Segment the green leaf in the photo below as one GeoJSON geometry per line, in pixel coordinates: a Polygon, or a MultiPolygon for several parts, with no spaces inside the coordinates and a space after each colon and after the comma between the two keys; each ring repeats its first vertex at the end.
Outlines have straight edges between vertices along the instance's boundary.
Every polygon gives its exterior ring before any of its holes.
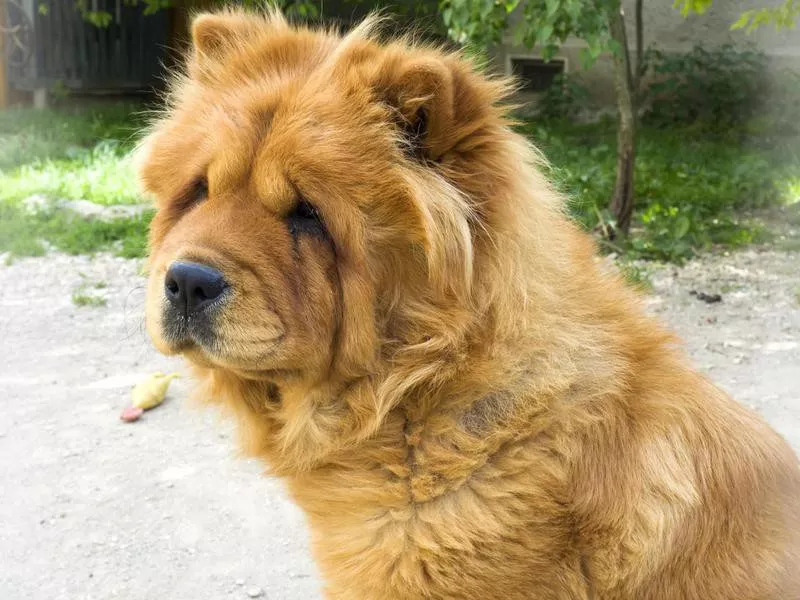
{"type": "Polygon", "coordinates": [[[582,69],[587,70],[594,64],[595,60],[590,51],[589,48],[581,48],[579,51],[579,58],[581,65],[582,69]]]}
{"type": "Polygon", "coordinates": [[[446,27],[452,25],[452,18],[453,12],[452,8],[449,6],[441,10],[442,20],[446,27]]]}
{"type": "Polygon", "coordinates": [[[750,21],[753,15],[754,11],[749,10],[742,13],[739,18],[735,23],[731,25],[730,30],[736,30],[744,28],[750,21]]]}
{"type": "Polygon", "coordinates": [[[681,13],[684,17],[688,17],[689,14],[693,12],[699,14],[705,13],[712,3],[712,0],[676,0],[673,4],[673,8],[680,8],[681,13]]]}
{"type": "Polygon", "coordinates": [[[676,228],[674,234],[674,239],[679,240],[685,237],[689,231],[691,223],[687,215],[681,215],[678,219],[676,228]]]}
{"type": "Polygon", "coordinates": [[[553,25],[548,23],[539,29],[537,32],[536,38],[539,45],[546,45],[549,43],[553,33],[553,25]]]}
{"type": "Polygon", "coordinates": [[[86,20],[92,24],[99,28],[104,28],[108,26],[111,22],[113,17],[109,12],[105,11],[90,11],[86,13],[86,20]]]}

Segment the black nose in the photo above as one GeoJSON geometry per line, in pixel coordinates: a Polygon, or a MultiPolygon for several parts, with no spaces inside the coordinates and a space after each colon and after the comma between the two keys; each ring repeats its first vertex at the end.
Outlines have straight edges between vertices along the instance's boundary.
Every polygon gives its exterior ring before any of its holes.
{"type": "Polygon", "coordinates": [[[165,295],[174,306],[184,314],[198,313],[222,295],[227,286],[222,273],[215,269],[204,265],[193,263],[175,262],[170,266],[165,279],[165,295]]]}

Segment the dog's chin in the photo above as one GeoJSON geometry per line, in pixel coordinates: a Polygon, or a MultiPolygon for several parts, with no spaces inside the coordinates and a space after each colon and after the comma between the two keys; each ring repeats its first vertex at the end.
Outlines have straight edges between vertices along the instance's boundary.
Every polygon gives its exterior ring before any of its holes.
{"type": "Polygon", "coordinates": [[[266,382],[280,384],[295,380],[301,379],[303,375],[302,371],[294,369],[270,368],[259,369],[245,368],[230,368],[227,370],[242,379],[252,381],[266,382]]]}
{"type": "Polygon", "coordinates": [[[209,348],[200,343],[194,342],[187,342],[180,346],[172,346],[169,354],[176,355],[181,355],[193,366],[203,369],[223,371],[245,380],[277,382],[295,379],[301,376],[301,370],[281,367],[275,360],[270,360],[263,355],[250,357],[240,356],[231,356],[219,352],[218,348],[209,348]]]}
{"type": "Polygon", "coordinates": [[[156,350],[161,354],[167,356],[174,356],[183,354],[191,348],[191,344],[185,344],[181,345],[167,339],[159,332],[150,331],[149,335],[151,342],[156,350]]]}

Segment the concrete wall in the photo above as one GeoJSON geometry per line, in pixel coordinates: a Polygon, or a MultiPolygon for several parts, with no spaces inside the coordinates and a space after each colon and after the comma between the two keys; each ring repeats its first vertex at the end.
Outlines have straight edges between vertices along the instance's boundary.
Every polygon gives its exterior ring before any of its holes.
{"type": "MultiPolygon", "coordinates": [[[[763,27],[749,35],[741,30],[731,31],[730,27],[743,11],[766,5],[768,0],[715,0],[711,9],[702,15],[694,14],[685,19],[677,9],[672,7],[672,0],[644,0],[644,47],[653,45],[663,51],[684,52],[699,44],[709,47],[730,43],[743,48],[752,43],[770,58],[773,69],[778,70],[786,67],[800,71],[800,27],[791,30],[776,32],[773,27],[763,27]]],[[[580,49],[586,45],[579,39],[568,39],[556,56],[567,61],[567,72],[571,75],[578,75],[582,83],[588,87],[596,104],[600,107],[613,106],[614,96],[611,58],[603,55],[587,72],[582,69],[579,57],[580,49]]],[[[507,44],[497,47],[494,54],[495,68],[510,74],[510,57],[539,56],[538,52],[511,45],[509,36],[507,44]]],[[[635,39],[633,20],[635,0],[623,0],[627,17],[629,41],[631,45],[635,39]]]]}
{"type": "MultiPolygon", "coordinates": [[[[646,45],[652,43],[666,50],[680,51],[689,49],[699,41],[709,46],[730,43],[738,45],[753,43],[770,56],[782,59],[793,59],[800,64],[800,29],[777,32],[771,26],[760,28],[750,35],[742,30],[731,31],[730,27],[745,10],[767,6],[783,0],[715,0],[710,10],[702,15],[693,15],[684,19],[679,11],[673,8],[671,1],[644,0],[644,20],[646,45]]],[[[632,17],[634,2],[625,0],[626,12],[632,17]]],[[[632,26],[629,30],[629,35],[633,36],[632,26]]]]}

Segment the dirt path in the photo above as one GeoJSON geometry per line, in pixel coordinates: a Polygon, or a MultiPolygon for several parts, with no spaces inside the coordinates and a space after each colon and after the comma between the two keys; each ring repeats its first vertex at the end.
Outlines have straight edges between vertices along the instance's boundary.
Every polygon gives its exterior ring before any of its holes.
{"type": "MultiPolygon", "coordinates": [[[[132,426],[118,421],[119,410],[128,402],[130,386],[149,371],[181,369],[180,363],[159,357],[150,347],[141,328],[142,285],[137,263],[104,256],[94,258],[54,256],[17,261],[0,269],[0,337],[3,357],[0,373],[0,599],[218,599],[259,597],[286,600],[307,600],[319,597],[319,584],[308,550],[302,514],[287,500],[279,482],[259,476],[259,465],[235,459],[230,427],[219,423],[212,413],[193,409],[184,402],[188,384],[184,379],[174,383],[168,401],[132,426]],[[75,290],[108,298],[107,306],[76,306],[71,296],[75,290]]],[[[697,365],[745,403],[757,409],[800,450],[800,253],[750,249],[728,256],[711,256],[682,268],[660,268],[654,275],[654,291],[647,304],[678,330],[697,365]],[[688,293],[692,290],[722,294],[722,303],[706,304],[688,293]]]]}

